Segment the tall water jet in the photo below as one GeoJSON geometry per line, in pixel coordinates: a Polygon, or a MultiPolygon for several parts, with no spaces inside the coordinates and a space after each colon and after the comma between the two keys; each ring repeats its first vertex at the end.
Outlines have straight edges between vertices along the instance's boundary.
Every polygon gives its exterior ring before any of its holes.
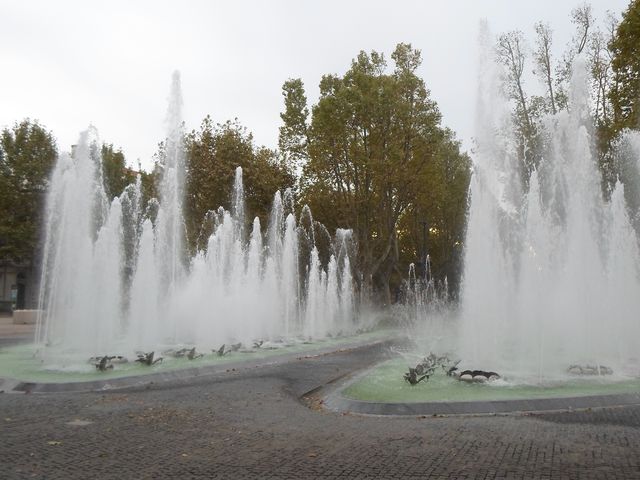
{"type": "Polygon", "coordinates": [[[41,343],[52,345],[63,343],[70,349],[88,348],[99,348],[106,343],[113,342],[121,331],[121,273],[122,258],[120,251],[122,237],[121,222],[122,214],[120,203],[116,198],[109,209],[102,181],[101,162],[99,155],[97,132],[92,128],[82,133],[73,155],[62,154],[54,170],[46,208],[45,240],[39,301],[39,315],[36,340],[41,343]]]}
{"type": "Polygon", "coordinates": [[[339,287],[339,295],[340,299],[339,308],[339,325],[344,328],[351,321],[351,317],[354,315],[355,301],[353,293],[354,288],[353,283],[353,276],[351,267],[349,247],[353,245],[352,229],[338,229],[336,233],[337,249],[337,274],[340,278],[339,287]]]}
{"type": "Polygon", "coordinates": [[[180,74],[176,70],[172,77],[166,119],[167,135],[160,153],[160,165],[163,170],[159,188],[160,201],[157,214],[155,228],[151,229],[150,223],[145,222],[146,229],[138,239],[138,246],[143,263],[134,266],[132,284],[136,294],[132,295],[128,315],[129,330],[135,333],[136,341],[148,344],[176,337],[177,322],[170,317],[175,314],[168,302],[184,273],[183,261],[184,257],[184,228],[182,210],[184,191],[184,157],[182,111],[182,96],[180,82],[180,74]]]}
{"type": "MultiPolygon", "coordinates": [[[[279,279],[283,286],[282,294],[284,330],[284,334],[288,336],[296,327],[295,323],[300,306],[299,301],[299,291],[300,285],[298,279],[298,244],[296,224],[293,213],[286,216],[284,239],[282,242],[282,251],[280,259],[276,262],[281,266],[281,277],[279,279]]],[[[312,265],[309,274],[310,276],[314,274],[312,265]]]]}
{"type": "Polygon", "coordinates": [[[507,315],[505,298],[511,298],[511,286],[504,273],[509,267],[510,238],[506,236],[517,209],[515,202],[517,195],[508,190],[507,186],[516,182],[513,164],[508,160],[516,154],[508,134],[511,130],[509,106],[499,89],[500,69],[493,60],[490,34],[487,26],[483,25],[481,30],[476,122],[477,135],[473,161],[473,173],[470,184],[470,205],[465,246],[465,266],[463,284],[463,296],[464,316],[459,337],[461,353],[471,357],[475,361],[480,361],[479,347],[487,351],[496,350],[496,332],[504,331],[507,315]]]}
{"type": "Polygon", "coordinates": [[[307,291],[306,312],[306,323],[305,335],[310,336],[314,336],[318,335],[319,323],[323,314],[322,309],[324,302],[323,293],[324,289],[322,273],[320,266],[319,254],[317,248],[314,246],[311,253],[311,262],[309,268],[307,291]]]}
{"type": "Polygon", "coordinates": [[[474,170],[470,188],[471,202],[467,232],[461,318],[458,335],[460,356],[479,368],[487,368],[539,379],[562,375],[570,364],[603,364],[622,369],[635,354],[639,345],[637,314],[640,310],[640,259],[637,234],[631,226],[622,186],[618,185],[607,202],[601,193],[601,180],[593,144],[585,61],[579,56],[574,63],[569,98],[569,109],[547,118],[540,127],[546,140],[538,169],[523,183],[507,103],[499,92],[499,69],[486,48],[482,54],[478,114],[478,136],[473,158],[474,170]],[[528,183],[528,192],[519,190],[528,183]]]}
{"type": "Polygon", "coordinates": [[[132,347],[146,349],[158,343],[160,339],[158,333],[158,320],[160,316],[158,295],[160,290],[159,281],[160,276],[156,266],[155,243],[153,227],[150,220],[146,219],[143,224],[141,236],[139,240],[137,263],[135,273],[130,292],[131,298],[129,312],[129,340],[132,347]]]}
{"type": "Polygon", "coordinates": [[[241,237],[243,236],[245,227],[245,211],[244,188],[242,174],[242,167],[237,167],[235,172],[232,203],[231,212],[234,218],[241,237]]]}
{"type": "Polygon", "coordinates": [[[158,213],[156,230],[157,234],[156,240],[157,244],[156,252],[159,257],[159,263],[164,288],[170,291],[174,289],[183,269],[182,261],[183,257],[184,229],[182,209],[184,193],[184,155],[182,116],[182,96],[180,82],[180,75],[177,71],[173,73],[166,120],[167,128],[167,135],[161,157],[163,170],[160,188],[160,208],[158,213]]]}

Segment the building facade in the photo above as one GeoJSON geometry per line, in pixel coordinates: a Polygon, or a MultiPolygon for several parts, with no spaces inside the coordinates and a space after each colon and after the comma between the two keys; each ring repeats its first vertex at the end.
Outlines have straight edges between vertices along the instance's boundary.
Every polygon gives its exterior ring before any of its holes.
{"type": "Polygon", "coordinates": [[[13,312],[14,310],[31,309],[37,308],[37,301],[38,294],[37,283],[37,276],[33,267],[29,263],[22,264],[9,260],[4,260],[0,259],[0,314],[5,314],[13,312]]]}

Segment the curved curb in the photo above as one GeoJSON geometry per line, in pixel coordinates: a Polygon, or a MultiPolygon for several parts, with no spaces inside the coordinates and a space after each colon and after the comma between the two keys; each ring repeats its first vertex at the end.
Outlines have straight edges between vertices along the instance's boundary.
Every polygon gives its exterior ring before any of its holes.
{"type": "Polygon", "coordinates": [[[339,413],[352,413],[368,415],[420,416],[477,415],[486,415],[580,410],[592,408],[598,408],[640,405],[640,393],[571,397],[490,401],[403,403],[394,403],[372,402],[355,400],[343,397],[339,391],[330,394],[323,398],[323,406],[328,410],[339,413]]]}
{"type": "Polygon", "coordinates": [[[393,341],[386,339],[381,339],[362,343],[353,343],[304,351],[286,353],[258,359],[248,359],[216,365],[210,365],[178,369],[163,372],[159,372],[100,380],[73,382],[34,382],[8,378],[0,379],[0,387],[5,384],[11,387],[8,391],[28,393],[66,393],[75,392],[106,391],[131,387],[137,387],[176,380],[183,380],[245,369],[263,367],[308,358],[378,345],[383,345],[393,341]]]}

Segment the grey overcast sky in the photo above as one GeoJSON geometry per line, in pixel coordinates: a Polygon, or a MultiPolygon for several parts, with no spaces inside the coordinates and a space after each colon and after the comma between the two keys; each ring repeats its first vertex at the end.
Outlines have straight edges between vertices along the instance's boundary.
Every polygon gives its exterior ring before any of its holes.
{"type": "MultiPolygon", "coordinates": [[[[257,144],[276,147],[282,106],[281,85],[288,78],[302,78],[311,104],[317,100],[320,76],[326,73],[343,74],[360,50],[384,52],[387,59],[398,42],[408,42],[422,51],[423,63],[419,71],[443,113],[443,123],[456,131],[467,147],[473,134],[476,79],[475,69],[479,20],[486,18],[493,34],[519,28],[533,43],[533,25],[537,20],[548,22],[554,31],[555,53],[558,57],[573,33],[569,13],[581,0],[462,0],[422,1],[324,0],[315,2],[298,0],[158,1],[111,0],[107,2],[59,0],[55,1],[0,0],[0,129],[26,117],[36,119],[53,132],[61,150],[69,150],[81,130],[92,124],[98,128],[101,139],[123,150],[129,163],[135,166],[138,158],[147,169],[157,144],[164,137],[164,119],[172,70],[181,71],[186,128],[191,131],[209,113],[216,122],[236,118],[253,133],[257,144]]],[[[601,22],[607,9],[619,15],[628,6],[628,0],[592,0],[596,20],[601,22]]]]}

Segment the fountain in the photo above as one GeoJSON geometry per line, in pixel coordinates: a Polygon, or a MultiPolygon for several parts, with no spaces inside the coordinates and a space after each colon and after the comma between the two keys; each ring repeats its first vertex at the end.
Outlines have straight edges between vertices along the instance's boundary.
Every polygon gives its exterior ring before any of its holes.
{"type": "MultiPolygon", "coordinates": [[[[488,41],[481,52],[476,146],[473,153],[474,169],[470,187],[470,207],[465,248],[465,265],[460,304],[448,312],[441,308],[431,283],[417,279],[411,267],[404,310],[413,346],[395,351],[395,356],[329,393],[324,399],[327,409],[375,414],[419,414],[488,413],[531,410],[586,408],[596,406],[637,404],[640,398],[640,255],[637,230],[640,211],[637,198],[628,203],[622,182],[618,181],[608,196],[603,195],[594,144],[594,128],[589,115],[589,79],[585,59],[577,57],[573,66],[568,110],[546,118],[541,126],[543,139],[539,165],[529,175],[518,158],[510,105],[501,90],[501,70],[495,61],[488,41]],[[449,375],[432,368],[436,359],[447,353],[458,368],[449,375]]],[[[629,131],[621,140],[616,154],[634,174],[626,176],[626,188],[640,188],[632,182],[640,178],[640,135],[629,131]]]]}
{"type": "Polygon", "coordinates": [[[73,155],[62,154],[53,174],[46,212],[47,220],[40,299],[40,315],[36,333],[41,355],[109,355],[114,353],[149,352],[187,345],[207,351],[238,341],[246,345],[267,340],[289,343],[302,336],[305,340],[350,333],[356,330],[351,264],[351,231],[338,230],[334,239],[329,238],[328,261],[323,263],[315,240],[317,224],[305,206],[302,214],[312,220],[308,226],[296,220],[292,192],[275,193],[270,221],[265,235],[259,219],[255,218],[250,232],[246,230],[242,168],[236,170],[233,196],[229,210],[221,207],[208,216],[214,227],[205,247],[186,259],[182,213],[185,159],[182,141],[180,76],[173,75],[167,120],[168,134],[162,151],[163,171],[159,202],[142,205],[139,181],[109,203],[104,190],[97,132],[92,128],[82,133],[73,155]]]}
{"type": "Polygon", "coordinates": [[[640,332],[640,259],[637,234],[632,225],[623,186],[619,181],[606,201],[601,192],[601,178],[593,145],[593,128],[589,114],[588,73],[585,59],[579,57],[574,61],[568,110],[546,118],[543,125],[544,141],[540,164],[528,180],[528,191],[520,180],[521,173],[511,132],[509,109],[497,90],[497,69],[486,58],[480,88],[477,147],[475,152],[468,226],[458,354],[473,364],[509,373],[513,376],[541,381],[564,375],[570,365],[607,365],[620,372],[637,363],[640,332]]]}

